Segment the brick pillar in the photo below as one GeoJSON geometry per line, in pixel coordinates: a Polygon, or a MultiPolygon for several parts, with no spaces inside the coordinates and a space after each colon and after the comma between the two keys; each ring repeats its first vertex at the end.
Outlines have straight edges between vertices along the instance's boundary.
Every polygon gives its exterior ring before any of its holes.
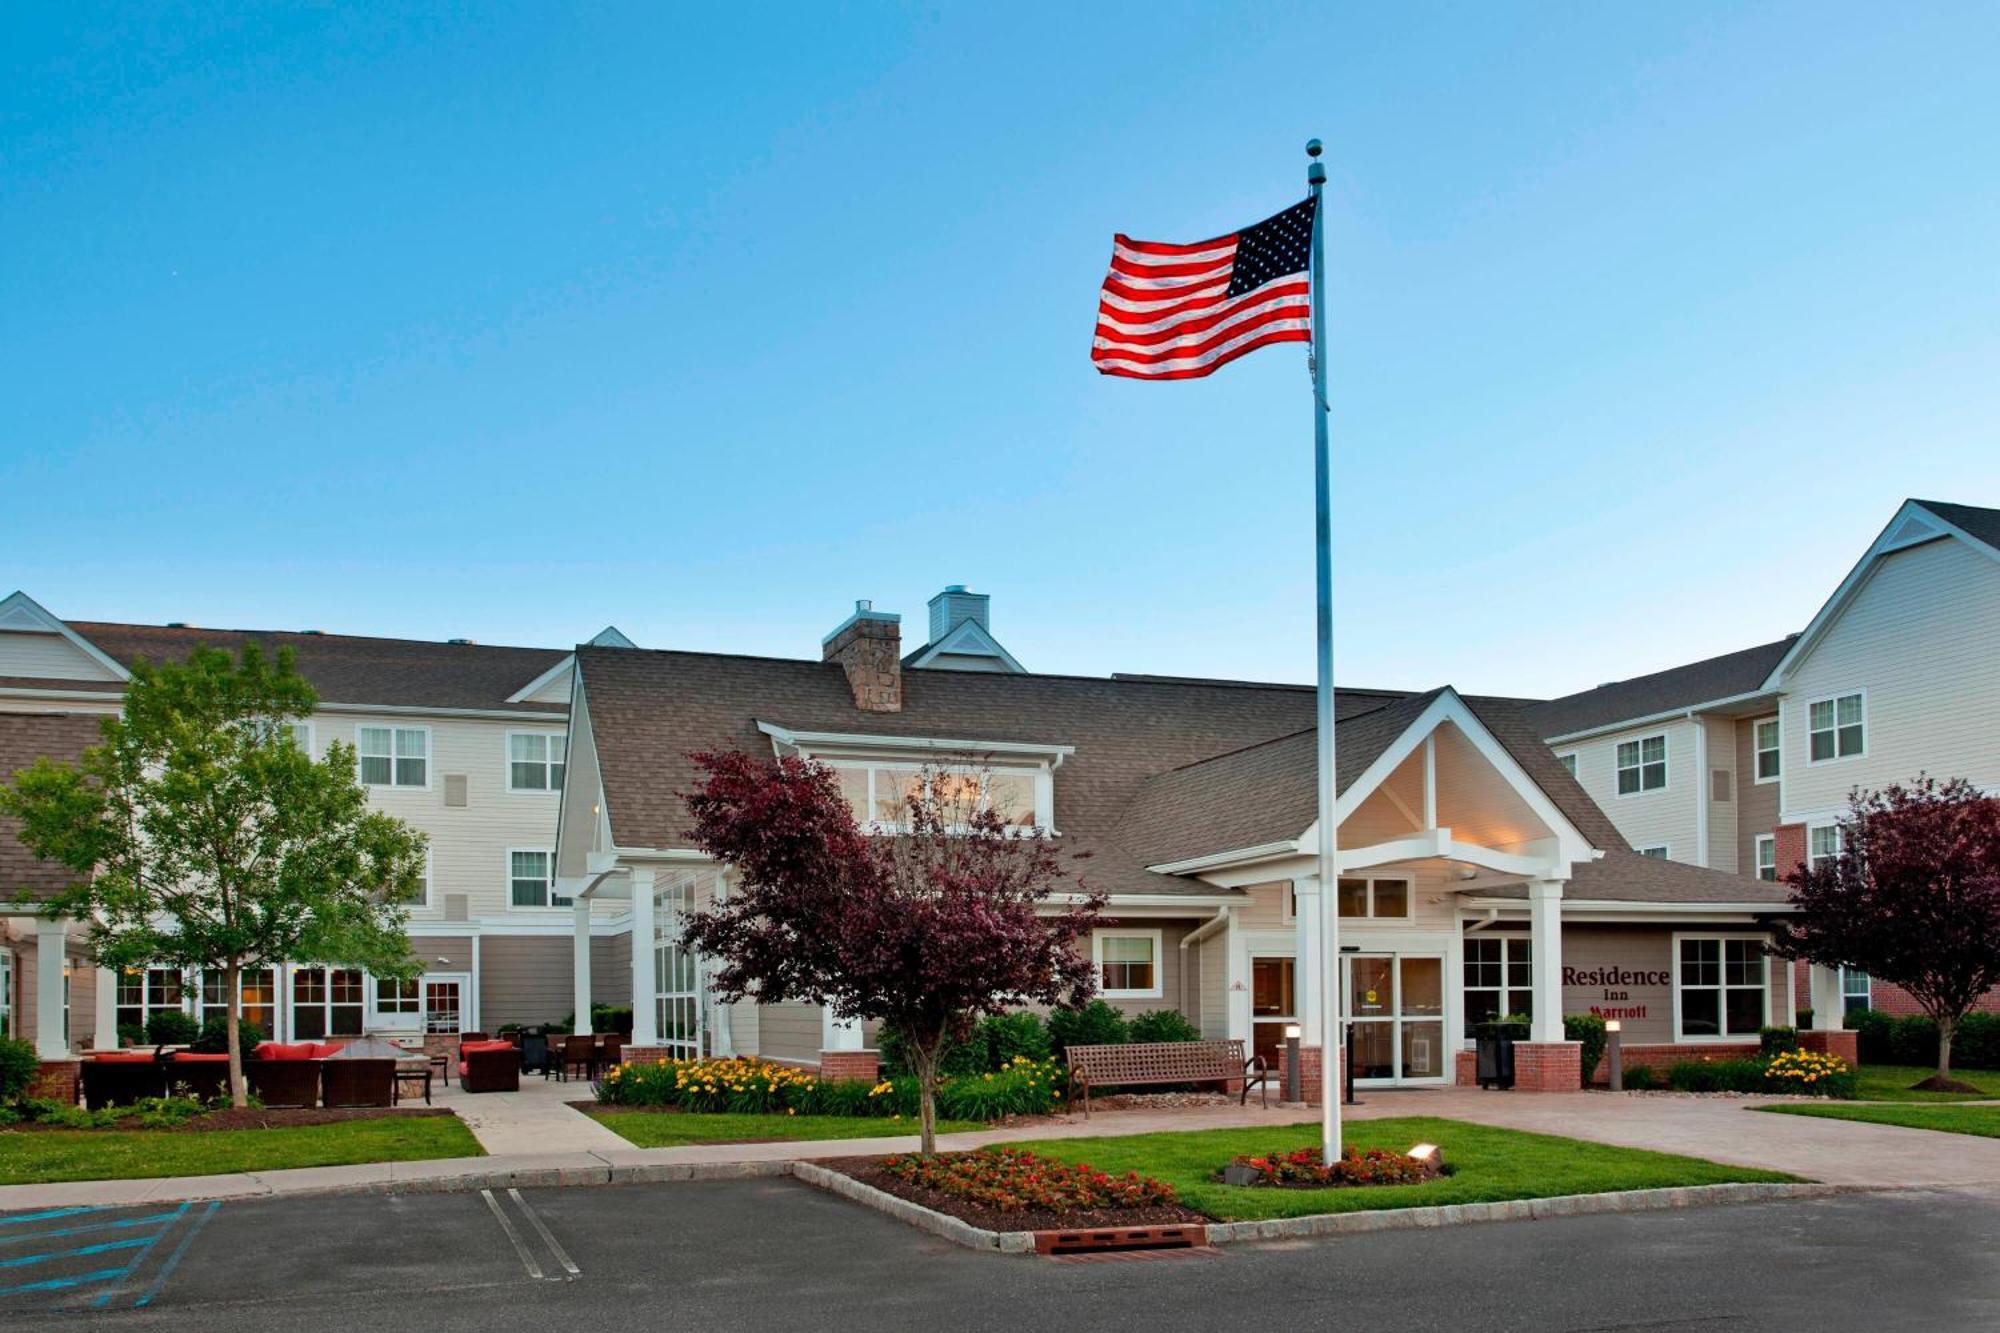
{"type": "Polygon", "coordinates": [[[1837,1056],[1852,1065],[1858,1065],[1858,1032],[1853,1030],[1823,1030],[1809,1029],[1798,1033],[1801,1050],[1827,1053],[1837,1056]]]}
{"type": "MultiPolygon", "coordinates": [[[[1301,1045],[1300,1052],[1301,1095],[1306,1105],[1321,1105],[1321,1079],[1322,1075],[1321,1048],[1316,1045],[1301,1045]]],[[[1287,1048],[1281,1045],[1278,1052],[1278,1059],[1273,1072],[1274,1091],[1282,1097],[1286,1084],[1287,1048]]]]}
{"type": "Polygon", "coordinates": [[[857,1050],[824,1050],[820,1052],[819,1075],[823,1081],[860,1080],[874,1084],[879,1079],[879,1052],[871,1049],[857,1050]]]}
{"type": "Polygon", "coordinates": [[[1513,1046],[1515,1065],[1515,1090],[1529,1092],[1572,1092],[1581,1090],[1581,1043],[1573,1041],[1551,1042],[1517,1042],[1513,1046]]]}
{"type": "Polygon", "coordinates": [[[1472,1050],[1460,1050],[1455,1053],[1455,1086],[1472,1087],[1477,1086],[1477,1052],[1472,1050]]]}
{"type": "Polygon", "coordinates": [[[26,1097],[51,1100],[66,1106],[76,1105],[80,1097],[80,1060],[45,1060],[40,1063],[39,1071],[26,1089],[26,1097]]]}
{"type": "Polygon", "coordinates": [[[661,1046],[626,1046],[621,1049],[620,1058],[622,1063],[639,1064],[655,1064],[662,1060],[672,1061],[681,1058],[669,1048],[661,1046]]]}

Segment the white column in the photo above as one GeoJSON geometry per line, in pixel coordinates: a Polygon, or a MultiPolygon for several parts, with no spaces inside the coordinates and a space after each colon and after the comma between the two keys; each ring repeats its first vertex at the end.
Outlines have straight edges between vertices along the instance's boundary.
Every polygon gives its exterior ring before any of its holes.
{"type": "Polygon", "coordinates": [[[1528,885],[1531,913],[1531,935],[1533,1007],[1531,1040],[1537,1042],[1558,1042],[1565,1039],[1562,1017],[1562,962],[1561,907],[1563,880],[1536,880],[1528,885]]]}
{"type": "MultiPolygon", "coordinates": [[[[1813,1014],[1811,1030],[1832,1031],[1841,1029],[1844,1023],[1844,1002],[1839,969],[1815,964],[1809,967],[1810,1004],[1813,1014]]],[[[1782,966],[1789,967],[1790,962],[1776,959],[1782,966]]]]}
{"type": "Polygon", "coordinates": [[[59,918],[37,917],[36,922],[37,962],[36,973],[37,1010],[35,1039],[38,1056],[45,1060],[59,1060],[69,1057],[69,1048],[64,1036],[63,974],[66,936],[65,921],[59,918]]]}
{"type": "Polygon", "coordinates": [[[1225,986],[1228,1038],[1243,1041],[1247,1052],[1253,1040],[1251,972],[1247,939],[1238,926],[1238,910],[1233,907],[1229,909],[1228,925],[1225,929],[1225,955],[1227,960],[1225,986]]]}
{"type": "Polygon", "coordinates": [[[862,1024],[857,1021],[837,1019],[830,1009],[822,1009],[822,1051],[838,1052],[859,1051],[864,1049],[862,1024]]]}
{"type": "Polygon", "coordinates": [[[102,965],[93,967],[95,1004],[93,1046],[98,1051],[117,1050],[119,1043],[116,1030],[116,970],[102,965]]]}
{"type": "Polygon", "coordinates": [[[659,1043],[658,1014],[659,985],[656,973],[656,873],[649,869],[635,869],[632,873],[632,945],[631,954],[633,1025],[631,1043],[636,1047],[655,1046],[659,1043]]]}
{"type": "Polygon", "coordinates": [[[1301,1027],[1305,1045],[1317,1045],[1321,1039],[1322,988],[1320,984],[1323,950],[1320,889],[1316,876],[1293,881],[1294,901],[1295,953],[1294,977],[1296,1017],[1301,1027]]]}
{"type": "Polygon", "coordinates": [[[589,899],[577,898],[573,907],[573,978],[574,1032],[578,1035],[588,1035],[592,1032],[591,1021],[591,941],[590,934],[591,904],[589,899]]]}

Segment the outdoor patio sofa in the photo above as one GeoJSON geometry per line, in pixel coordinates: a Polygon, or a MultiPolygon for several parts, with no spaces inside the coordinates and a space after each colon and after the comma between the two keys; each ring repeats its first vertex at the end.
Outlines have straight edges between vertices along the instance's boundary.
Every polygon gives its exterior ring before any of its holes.
{"type": "Polygon", "coordinates": [[[389,1107],[394,1104],[397,1061],[391,1058],[330,1058],[319,1062],[322,1069],[322,1102],[328,1108],[359,1107],[389,1107]]]}
{"type": "Polygon", "coordinates": [[[521,1050],[510,1041],[497,1040],[467,1041],[461,1044],[458,1070],[462,1090],[469,1093],[518,1090],[522,1058],[521,1050]]]}
{"type": "MultiPolygon", "coordinates": [[[[227,1054],[157,1049],[101,1052],[82,1062],[81,1081],[85,1105],[93,1110],[171,1094],[192,1096],[208,1102],[228,1094],[227,1054]]],[[[322,1071],[327,1056],[339,1048],[336,1043],[296,1043],[288,1045],[264,1042],[243,1063],[248,1090],[269,1107],[311,1107],[320,1103],[322,1071]]],[[[388,1105],[388,1100],[342,1104],[388,1105]]],[[[352,1085],[343,1082],[343,1096],[352,1085]]]]}

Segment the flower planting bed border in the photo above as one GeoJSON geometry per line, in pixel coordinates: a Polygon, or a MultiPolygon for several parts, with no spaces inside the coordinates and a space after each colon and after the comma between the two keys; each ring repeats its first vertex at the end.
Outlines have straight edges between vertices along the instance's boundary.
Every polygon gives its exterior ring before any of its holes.
{"type": "MultiPolygon", "coordinates": [[[[1186,1228],[1147,1227],[993,1231],[887,1193],[819,1162],[796,1161],[790,1164],[794,1177],[884,1213],[917,1228],[971,1249],[1011,1254],[1079,1252],[1053,1249],[1057,1237],[1097,1233],[1187,1231],[1202,1233],[1191,1244],[1210,1247],[1230,1243],[1618,1213],[1650,1212],[1703,1206],[1826,1197],[1864,1191],[1858,1187],[1807,1183],[1740,1183],[1581,1194],[1532,1199],[1306,1215],[1290,1218],[1196,1224],[1186,1228]]],[[[1101,1248],[1141,1248],[1139,1236],[1127,1236],[1122,1244],[1115,1240],[1101,1248]]],[[[1188,1248],[1191,1241],[1177,1238],[1170,1248],[1188,1248]]]]}

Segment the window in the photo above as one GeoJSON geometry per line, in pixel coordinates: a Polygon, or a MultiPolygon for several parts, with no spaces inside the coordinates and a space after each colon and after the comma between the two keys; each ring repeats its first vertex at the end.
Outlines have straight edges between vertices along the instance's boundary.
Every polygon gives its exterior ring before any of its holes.
{"type": "Polygon", "coordinates": [[[518,792],[561,792],[563,785],[566,766],[566,737],[560,734],[510,732],[508,736],[508,790],[518,792]]]}
{"type": "MultiPolygon", "coordinates": [[[[239,1017],[242,1022],[255,1023],[267,1036],[275,1037],[275,975],[272,967],[244,968],[239,973],[239,1017]]],[[[201,1019],[204,1023],[211,1018],[225,1018],[227,1011],[225,977],[220,969],[210,969],[203,972],[199,1002],[201,1019]]]]}
{"type": "Polygon", "coordinates": [[[389,896],[391,900],[406,906],[426,907],[430,903],[434,850],[427,843],[426,847],[421,879],[414,892],[408,895],[396,895],[392,892],[389,896]]]}
{"type": "Polygon", "coordinates": [[[1577,776],[1578,768],[1578,757],[1575,752],[1558,756],[1558,760],[1573,779],[1577,776]]]}
{"type": "Polygon", "coordinates": [[[1510,1015],[1532,1016],[1531,942],[1528,938],[1481,935],[1464,940],[1463,983],[1466,1024],[1471,1025],[1510,1015]]]}
{"type": "Polygon", "coordinates": [[[1365,919],[1407,919],[1410,914],[1410,887],[1408,881],[1400,879],[1341,878],[1337,882],[1337,913],[1342,918],[1365,919]]]}
{"type": "Polygon", "coordinates": [[[1839,824],[1810,827],[1808,837],[1808,860],[1811,868],[1818,869],[1839,857],[1843,848],[1843,829],[1839,824]]]}
{"type": "Polygon", "coordinates": [[[0,1038],[12,1037],[13,1033],[13,955],[11,950],[0,949],[0,1038]]]}
{"type": "Polygon", "coordinates": [[[118,974],[116,986],[116,1027],[144,1030],[154,1013],[166,1011],[185,1012],[187,1004],[184,975],[177,969],[169,968],[125,969],[118,974]]]}
{"type": "MultiPolygon", "coordinates": [[[[970,823],[973,813],[983,808],[992,810],[1006,826],[1018,828],[1046,827],[1051,821],[1041,816],[1041,775],[1033,772],[960,769],[933,771],[937,799],[948,820],[960,826],[970,823]]],[[[921,796],[925,770],[915,766],[888,764],[835,764],[832,770],[858,822],[879,829],[897,827],[905,822],[910,798],[921,796]]]]}
{"type": "Polygon", "coordinates": [[[1655,845],[1636,849],[1639,855],[1650,858],[1664,860],[1669,858],[1669,847],[1665,845],[1655,845]]]}
{"type": "Polygon", "coordinates": [[[1619,743],[1616,750],[1617,772],[1617,793],[1622,796],[1665,789],[1667,785],[1667,737],[1663,734],[1619,743]]]}
{"type": "Polygon", "coordinates": [[[1860,969],[1843,967],[1841,971],[1841,985],[1844,1016],[1872,1008],[1871,979],[1868,973],[1860,969]]]}
{"type": "Polygon", "coordinates": [[[1756,782],[1763,783],[1777,780],[1781,773],[1781,735],[1779,718],[1773,717],[1757,721],[1753,727],[1754,770],[1756,782]]]}
{"type": "Polygon", "coordinates": [[[1679,939],[1676,995],[1678,1036],[1682,1038],[1755,1036],[1766,1021],[1766,963],[1761,940],[1724,937],[1686,937],[1679,939]]]}
{"type": "Polygon", "coordinates": [[[553,853],[544,849],[517,850],[511,848],[508,852],[511,906],[518,908],[564,907],[572,905],[572,899],[555,893],[553,887],[553,853]]]}
{"type": "Polygon", "coordinates": [[[1808,706],[1809,757],[1812,763],[1827,762],[1865,754],[1864,699],[1860,692],[1811,702],[1808,706]]]}
{"type": "Polygon", "coordinates": [[[1775,835],[1757,835],[1754,841],[1755,863],[1755,874],[1758,879],[1769,882],[1774,882],[1778,879],[1776,860],[1776,844],[1775,835]]]}
{"type": "Polygon", "coordinates": [[[1101,992],[1106,998],[1159,998],[1163,993],[1160,972],[1161,933],[1157,931],[1133,932],[1100,932],[1093,934],[1094,960],[1098,966],[1101,992]]]}
{"type": "Polygon", "coordinates": [[[428,787],[428,729],[421,727],[362,726],[357,728],[357,744],[361,782],[368,786],[423,788],[428,787]]]}
{"type": "Polygon", "coordinates": [[[383,1015],[415,1015],[421,1012],[421,982],[417,979],[377,978],[375,983],[376,991],[376,1011],[383,1015]]]}
{"type": "Polygon", "coordinates": [[[309,968],[296,971],[293,976],[292,1036],[296,1040],[318,1040],[333,1036],[356,1036],[363,1032],[364,976],[360,969],[309,968]]]}

